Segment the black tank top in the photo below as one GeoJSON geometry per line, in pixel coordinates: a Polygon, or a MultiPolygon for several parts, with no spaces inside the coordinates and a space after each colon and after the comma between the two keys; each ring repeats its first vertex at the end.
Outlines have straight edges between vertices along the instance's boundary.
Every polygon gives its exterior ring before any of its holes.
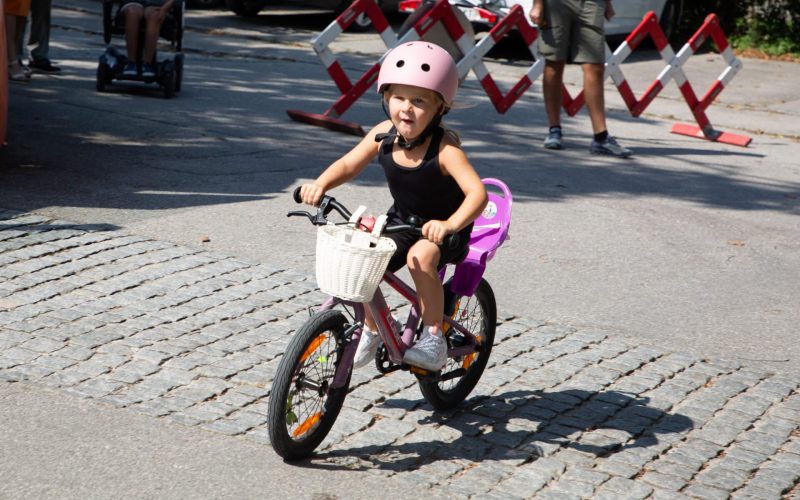
{"type": "MultiPolygon", "coordinates": [[[[429,146],[421,163],[415,167],[404,167],[397,164],[393,159],[392,155],[394,136],[387,137],[381,144],[378,159],[385,172],[391,194],[394,200],[394,209],[404,219],[411,215],[417,216],[425,221],[432,220],[446,220],[460,207],[466,196],[453,178],[442,174],[438,158],[440,144],[445,130],[439,126],[433,133],[429,146]]],[[[389,134],[395,134],[396,130],[393,126],[389,134]]]]}

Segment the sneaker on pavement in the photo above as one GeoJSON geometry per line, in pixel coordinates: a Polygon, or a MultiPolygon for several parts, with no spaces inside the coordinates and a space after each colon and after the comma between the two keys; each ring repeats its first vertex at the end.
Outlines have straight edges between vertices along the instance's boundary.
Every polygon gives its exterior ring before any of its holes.
{"type": "Polygon", "coordinates": [[[559,150],[563,148],[562,141],[562,131],[559,129],[552,130],[551,128],[544,142],[544,148],[554,150],[559,150]]]}
{"type": "Polygon", "coordinates": [[[156,73],[152,65],[151,65],[147,63],[143,63],[142,66],[142,77],[147,78],[154,78],[156,77],[156,73]]]}
{"type": "Polygon", "coordinates": [[[46,58],[42,59],[31,59],[29,62],[29,67],[35,70],[42,72],[51,74],[60,72],[62,69],[52,64],[52,63],[49,59],[46,58]]]}
{"type": "Polygon", "coordinates": [[[359,368],[367,365],[374,358],[378,348],[381,343],[381,339],[377,332],[373,332],[363,327],[359,343],[356,351],[353,364],[353,368],[359,368]]]}
{"type": "Polygon", "coordinates": [[[441,333],[432,334],[428,328],[426,330],[416,344],[407,350],[404,355],[403,360],[405,363],[431,371],[439,371],[447,364],[447,344],[441,333]]]}
{"type": "Polygon", "coordinates": [[[124,67],[122,73],[123,76],[128,77],[136,77],[137,75],[137,66],[135,62],[127,62],[124,67]]]}
{"type": "Polygon", "coordinates": [[[602,154],[614,156],[622,158],[626,158],[632,156],[632,151],[620,145],[613,136],[608,136],[605,141],[599,142],[593,139],[590,150],[593,154],[602,154]]]}

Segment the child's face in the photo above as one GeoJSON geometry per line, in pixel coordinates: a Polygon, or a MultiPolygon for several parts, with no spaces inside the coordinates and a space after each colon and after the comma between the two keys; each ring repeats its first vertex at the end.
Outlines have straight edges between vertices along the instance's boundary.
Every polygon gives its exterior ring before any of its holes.
{"type": "Polygon", "coordinates": [[[400,134],[407,140],[412,140],[421,134],[441,109],[442,102],[437,93],[430,90],[410,85],[392,84],[386,93],[390,118],[400,134]]]}

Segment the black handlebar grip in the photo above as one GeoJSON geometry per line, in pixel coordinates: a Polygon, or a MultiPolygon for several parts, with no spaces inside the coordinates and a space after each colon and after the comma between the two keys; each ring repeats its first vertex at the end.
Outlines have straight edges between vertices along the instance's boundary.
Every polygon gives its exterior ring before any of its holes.
{"type": "Polygon", "coordinates": [[[293,198],[295,202],[299,204],[302,203],[302,200],[300,196],[301,188],[302,187],[297,187],[294,192],[293,194],[293,198]]]}

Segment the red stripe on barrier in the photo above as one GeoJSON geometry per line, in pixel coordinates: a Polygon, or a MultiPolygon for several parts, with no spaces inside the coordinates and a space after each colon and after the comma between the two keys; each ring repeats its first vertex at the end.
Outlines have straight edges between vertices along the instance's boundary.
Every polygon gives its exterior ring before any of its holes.
{"type": "Polygon", "coordinates": [[[690,83],[687,81],[682,85],[678,87],[684,97],[690,109],[694,110],[697,107],[698,101],[697,97],[690,83]]]}
{"type": "Polygon", "coordinates": [[[375,30],[379,33],[383,33],[386,29],[390,28],[390,24],[386,18],[383,14],[379,6],[375,2],[368,5],[366,12],[370,19],[375,30]]]}
{"type": "Polygon", "coordinates": [[[435,26],[436,22],[442,18],[451,8],[447,0],[438,0],[436,4],[420,19],[414,27],[414,29],[421,38],[431,29],[435,26]]]}
{"type": "Polygon", "coordinates": [[[707,109],[713,101],[719,94],[724,88],[724,84],[721,81],[717,80],[708,91],[700,101],[698,107],[703,110],[707,109]]]}
{"type": "Polygon", "coordinates": [[[453,41],[456,42],[466,33],[451,9],[447,9],[442,17],[442,21],[447,31],[451,36],[453,41]]]}
{"type": "Polygon", "coordinates": [[[513,104],[532,84],[527,75],[519,80],[506,95],[501,102],[500,106],[498,109],[501,114],[506,112],[513,104]]]}
{"type": "Polygon", "coordinates": [[[637,100],[631,89],[630,85],[628,83],[625,79],[621,84],[617,86],[618,89],[626,105],[629,110],[633,110],[637,104],[637,100]]]}
{"type": "Polygon", "coordinates": [[[337,87],[342,94],[347,93],[352,88],[352,84],[338,61],[336,61],[327,68],[329,73],[337,87]]]}
{"type": "Polygon", "coordinates": [[[375,63],[370,69],[366,71],[358,81],[353,85],[352,89],[340,97],[332,107],[340,115],[344,113],[352,104],[356,100],[376,81],[380,67],[380,63],[375,63]]]}
{"type": "Polygon", "coordinates": [[[490,74],[487,74],[480,82],[490,100],[495,106],[497,108],[498,103],[502,102],[502,95],[490,74]]]}
{"type": "Polygon", "coordinates": [[[654,12],[650,11],[645,16],[636,28],[630,33],[626,39],[626,41],[633,51],[652,31],[656,27],[660,28],[657,17],[654,12]]]}
{"type": "Polygon", "coordinates": [[[707,17],[709,29],[709,33],[718,49],[720,53],[729,47],[729,43],[722,30],[718,17],[714,14],[711,14],[707,17]]]}
{"type": "Polygon", "coordinates": [[[644,110],[655,98],[659,94],[663,87],[660,81],[656,80],[651,85],[647,90],[643,96],[638,102],[636,106],[631,111],[632,116],[637,117],[641,115],[644,110]]]}

